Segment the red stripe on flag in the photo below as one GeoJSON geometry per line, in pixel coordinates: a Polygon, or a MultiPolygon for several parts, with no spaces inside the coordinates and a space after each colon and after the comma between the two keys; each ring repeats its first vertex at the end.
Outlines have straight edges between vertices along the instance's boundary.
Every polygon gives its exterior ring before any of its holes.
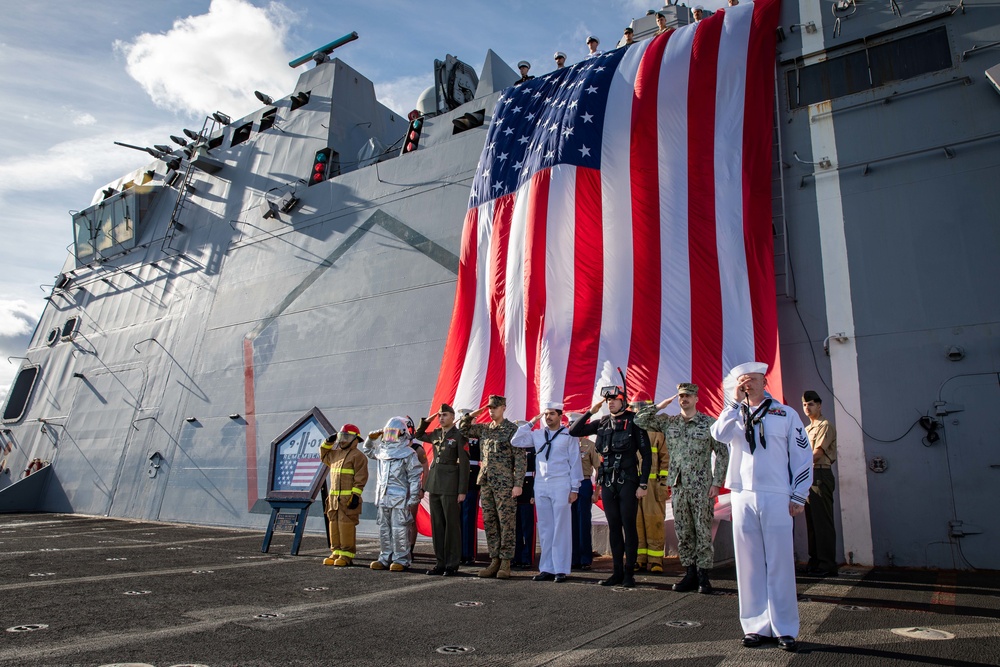
{"type": "Polygon", "coordinates": [[[541,376],[540,364],[542,336],[546,307],[546,269],[545,265],[547,214],[551,179],[551,169],[544,169],[534,175],[530,186],[525,237],[525,283],[524,288],[525,300],[524,319],[525,323],[526,379],[527,383],[525,414],[527,418],[539,414],[539,388],[541,376]]]}
{"type": "Polygon", "coordinates": [[[691,273],[691,319],[692,381],[708,390],[700,395],[707,413],[716,414],[722,409],[720,382],[722,375],[721,362],[723,343],[720,277],[718,267],[715,211],[714,166],[716,91],[719,46],[724,14],[720,11],[699,23],[693,42],[689,73],[688,102],[688,158],[689,250],[691,273]]]}
{"type": "Polygon", "coordinates": [[[437,384],[431,409],[432,414],[443,402],[452,403],[454,400],[470,340],[477,292],[477,264],[478,208],[471,208],[466,214],[463,232],[455,300],[451,320],[451,325],[444,352],[437,384]]]}
{"type": "Polygon", "coordinates": [[[674,30],[652,39],[639,65],[634,86],[631,123],[630,183],[631,187],[633,235],[633,302],[631,336],[626,378],[631,398],[652,398],[655,393],[660,353],[661,291],[660,220],[657,117],[658,109],[658,85],[663,57],[668,41],[674,30]]]}
{"type": "Polygon", "coordinates": [[[603,265],[603,231],[601,177],[599,171],[579,167],[575,173],[575,192],[574,303],[572,332],[565,384],[564,397],[568,409],[586,410],[593,395],[598,361],[602,315],[602,300],[604,276],[603,265]]]}
{"type": "MultiPolygon", "coordinates": [[[[514,193],[499,198],[495,201],[488,271],[486,278],[487,284],[482,287],[487,290],[490,313],[490,350],[482,396],[480,405],[485,405],[490,394],[504,394],[506,381],[506,350],[507,344],[505,332],[506,271],[508,248],[515,197],[514,193]]],[[[487,420],[489,417],[488,413],[484,413],[487,420]]]]}
{"type": "Polygon", "coordinates": [[[779,2],[756,2],[749,36],[743,136],[743,203],[744,237],[754,329],[755,359],[769,364],[769,391],[782,401],[777,315],[775,294],[771,196],[772,150],[774,103],[774,81],[770,54],[774,54],[779,8],[779,2]]]}

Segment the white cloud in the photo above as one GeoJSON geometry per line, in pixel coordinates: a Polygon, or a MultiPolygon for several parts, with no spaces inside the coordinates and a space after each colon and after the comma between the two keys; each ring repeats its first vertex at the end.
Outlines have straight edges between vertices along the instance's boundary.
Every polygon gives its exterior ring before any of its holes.
{"type": "Polygon", "coordinates": [[[39,318],[41,309],[40,305],[33,306],[21,299],[8,299],[0,298],[0,338],[7,338],[23,336],[31,333],[39,318]]]}
{"type": "Polygon", "coordinates": [[[126,58],[126,70],[144,89],[156,105],[186,115],[209,114],[217,109],[237,118],[257,108],[260,104],[252,94],[256,88],[278,99],[289,93],[298,75],[286,65],[292,57],[285,46],[289,26],[295,19],[294,14],[282,4],[274,2],[263,8],[255,6],[245,0],[212,0],[208,13],[176,20],[168,32],[161,34],[143,33],[130,42],[117,41],[114,46],[126,58]]]}
{"type": "MultiPolygon", "coordinates": [[[[57,182],[65,186],[68,182],[98,185],[108,182],[151,161],[150,157],[112,144],[116,140],[135,144],[150,145],[163,142],[163,138],[176,131],[176,126],[162,126],[133,133],[126,130],[120,130],[115,134],[108,133],[59,143],[40,153],[0,157],[0,202],[5,193],[39,191],[52,191],[57,182]]],[[[76,203],[75,208],[85,208],[89,201],[76,203]]]]}
{"type": "Polygon", "coordinates": [[[419,96],[425,89],[433,84],[433,78],[430,74],[426,76],[414,76],[404,77],[385,82],[375,83],[376,93],[379,102],[396,112],[405,115],[415,108],[419,96]]]}
{"type": "Polygon", "coordinates": [[[72,120],[72,124],[76,126],[87,126],[95,124],[97,121],[93,115],[89,113],[76,113],[72,120]]]}

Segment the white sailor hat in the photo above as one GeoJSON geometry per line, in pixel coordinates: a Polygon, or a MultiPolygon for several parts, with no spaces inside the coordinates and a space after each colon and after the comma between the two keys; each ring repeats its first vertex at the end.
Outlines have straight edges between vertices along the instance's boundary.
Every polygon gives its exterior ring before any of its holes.
{"type": "Polygon", "coordinates": [[[704,11],[704,6],[699,4],[694,6],[693,11],[704,11]]]}
{"type": "Polygon", "coordinates": [[[761,362],[747,362],[732,368],[727,376],[727,379],[731,379],[735,382],[740,376],[753,373],[766,374],[768,369],[768,365],[761,362]]]}
{"type": "Polygon", "coordinates": [[[593,41],[599,44],[600,42],[599,38],[593,35],[589,35],[586,40],[587,45],[588,44],[592,41],[593,41]]]}
{"type": "Polygon", "coordinates": [[[560,51],[556,51],[554,55],[554,59],[562,58],[564,59],[567,57],[566,54],[560,51]]]}
{"type": "Polygon", "coordinates": [[[746,362],[732,368],[723,380],[723,388],[724,396],[728,397],[732,395],[736,387],[738,378],[743,375],[754,373],[766,374],[768,369],[768,365],[760,362],[746,362]]]}
{"type": "Polygon", "coordinates": [[[564,407],[563,403],[559,402],[544,402],[541,404],[541,408],[543,411],[548,410],[552,410],[563,411],[564,407]]]}
{"type": "Polygon", "coordinates": [[[531,68],[531,63],[525,60],[522,60],[517,63],[518,68],[523,67],[531,68]]]}

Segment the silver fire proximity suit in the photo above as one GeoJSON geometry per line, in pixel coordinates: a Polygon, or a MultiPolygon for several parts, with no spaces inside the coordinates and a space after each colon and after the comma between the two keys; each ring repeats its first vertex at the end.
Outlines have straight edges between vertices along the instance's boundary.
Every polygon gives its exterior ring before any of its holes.
{"type": "Polygon", "coordinates": [[[376,463],[375,503],[379,528],[380,548],[379,562],[387,568],[392,562],[408,568],[412,562],[409,548],[408,527],[414,521],[409,507],[418,502],[422,467],[414,450],[410,448],[411,438],[405,417],[394,417],[386,424],[381,438],[373,440],[368,437],[361,447],[362,452],[376,463]]]}

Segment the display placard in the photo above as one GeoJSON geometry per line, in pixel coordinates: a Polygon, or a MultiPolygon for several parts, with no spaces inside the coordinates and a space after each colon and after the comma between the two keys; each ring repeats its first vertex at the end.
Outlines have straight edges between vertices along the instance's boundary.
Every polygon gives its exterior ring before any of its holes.
{"type": "Polygon", "coordinates": [[[332,426],[318,408],[314,407],[284,432],[272,441],[269,469],[267,499],[296,500],[311,500],[316,496],[322,483],[326,469],[321,460],[320,446],[327,437],[336,432],[336,428],[332,426]]]}

